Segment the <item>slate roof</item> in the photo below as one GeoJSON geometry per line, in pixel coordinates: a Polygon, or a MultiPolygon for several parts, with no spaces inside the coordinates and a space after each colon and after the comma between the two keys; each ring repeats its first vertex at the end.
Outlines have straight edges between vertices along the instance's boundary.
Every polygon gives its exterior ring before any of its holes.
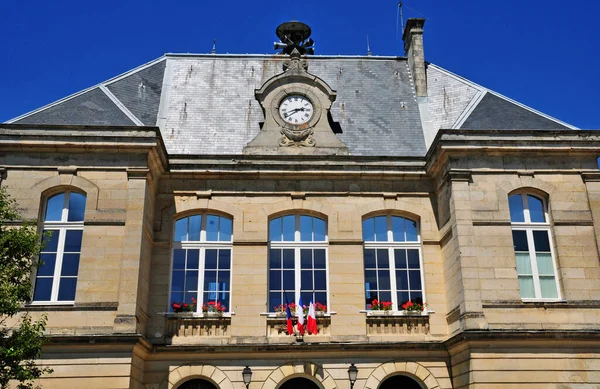
{"type": "MultiPolygon", "coordinates": [[[[168,54],[96,86],[9,121],[14,123],[47,124],[159,126],[168,152],[172,154],[241,154],[244,146],[256,136],[264,119],[264,113],[254,97],[254,91],[270,78],[282,72],[283,57],[275,55],[194,55],[168,54]]],[[[347,57],[314,56],[309,58],[309,72],[323,79],[338,95],[332,106],[330,120],[335,128],[335,134],[347,145],[351,155],[382,156],[424,156],[426,152],[424,132],[435,134],[440,128],[485,129],[561,129],[574,127],[536,111],[432,64],[427,65],[428,97],[426,105],[419,106],[407,60],[403,57],[347,57]]]]}

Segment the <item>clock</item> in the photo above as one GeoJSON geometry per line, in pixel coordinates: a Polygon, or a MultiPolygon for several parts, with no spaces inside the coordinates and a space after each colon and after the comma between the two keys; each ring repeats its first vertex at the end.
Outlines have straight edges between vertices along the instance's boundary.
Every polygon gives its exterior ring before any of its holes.
{"type": "Polygon", "coordinates": [[[293,125],[300,125],[308,123],[314,114],[314,107],[311,101],[305,96],[297,94],[293,94],[285,97],[281,102],[279,108],[279,113],[284,122],[293,125]]]}

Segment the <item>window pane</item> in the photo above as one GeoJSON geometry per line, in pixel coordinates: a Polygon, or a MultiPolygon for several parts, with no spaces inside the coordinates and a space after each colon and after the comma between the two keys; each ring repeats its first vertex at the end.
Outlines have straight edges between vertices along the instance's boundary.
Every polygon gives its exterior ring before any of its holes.
{"type": "Polygon", "coordinates": [[[270,271],[269,272],[269,289],[272,290],[282,290],[282,281],[281,283],[282,274],[280,270],[272,270],[270,271]]]}
{"type": "Polygon", "coordinates": [[[218,265],[219,269],[225,269],[229,270],[231,267],[231,251],[227,249],[220,249],[219,252],[219,257],[218,261],[219,261],[218,265]]]}
{"type": "Polygon", "coordinates": [[[419,255],[419,251],[415,249],[411,249],[409,250],[405,250],[407,251],[408,261],[408,268],[413,269],[419,269],[420,267],[419,255]]]}
{"type": "Polygon", "coordinates": [[[524,215],[524,211],[522,198],[522,194],[517,194],[509,197],[509,205],[511,220],[511,222],[525,222],[524,215]]]}
{"type": "Polygon", "coordinates": [[[514,245],[514,250],[517,251],[527,252],[528,251],[528,244],[527,240],[526,231],[517,231],[513,230],[512,232],[514,245]]]}
{"type": "Polygon", "coordinates": [[[64,252],[80,252],[81,248],[81,243],[83,231],[81,230],[67,230],[66,233],[65,245],[64,252]]]}
{"type": "Polygon", "coordinates": [[[231,241],[232,231],[232,220],[229,219],[221,216],[220,221],[220,235],[219,240],[222,241],[231,241]]]}
{"type": "Polygon", "coordinates": [[[397,289],[400,290],[407,290],[409,289],[408,278],[408,272],[404,270],[399,270],[401,271],[396,271],[396,275],[397,289]]]}
{"type": "MultiPolygon", "coordinates": [[[[171,291],[174,292],[184,291],[184,283],[185,271],[175,270],[172,275],[171,291]]],[[[180,301],[182,300],[178,300],[176,301],[180,301]]]]}
{"type": "Polygon", "coordinates": [[[395,265],[396,269],[406,269],[407,267],[407,261],[406,254],[407,250],[403,249],[395,249],[394,251],[395,261],[395,265]]]}
{"type": "Polygon", "coordinates": [[[206,240],[209,241],[218,241],[218,235],[219,217],[214,215],[206,215],[206,240]]]}
{"type": "Polygon", "coordinates": [[[305,270],[301,271],[301,289],[304,290],[313,290],[313,275],[312,271],[308,271],[305,270]]]}
{"type": "Polygon", "coordinates": [[[315,295],[315,301],[313,302],[318,302],[322,304],[327,306],[328,304],[327,297],[327,293],[325,292],[316,292],[315,295]]]}
{"type": "Polygon", "coordinates": [[[282,239],[282,218],[278,218],[271,220],[269,224],[269,240],[272,241],[281,241],[282,239]]]}
{"type": "Polygon", "coordinates": [[[36,280],[34,297],[33,298],[34,301],[49,301],[51,297],[52,286],[53,278],[37,278],[36,280]]]}
{"type": "Polygon", "coordinates": [[[199,269],[199,250],[197,249],[188,249],[187,252],[187,269],[199,269]]]}
{"type": "Polygon", "coordinates": [[[392,222],[393,240],[397,242],[402,242],[406,241],[405,234],[405,229],[404,218],[392,216],[392,222]]]}
{"type": "Polygon", "coordinates": [[[40,254],[40,258],[43,263],[44,264],[38,267],[37,276],[53,276],[54,274],[55,266],[56,254],[40,254]]]}
{"type": "Polygon", "coordinates": [[[295,216],[293,215],[288,215],[283,217],[283,241],[295,241],[295,216]]]}
{"type": "Polygon", "coordinates": [[[200,241],[201,218],[201,215],[195,215],[189,217],[189,231],[187,239],[189,241],[200,241]]]}
{"type": "Polygon", "coordinates": [[[376,241],[387,241],[387,217],[385,216],[378,216],[380,217],[375,217],[375,233],[376,241]]]}
{"type": "Polygon", "coordinates": [[[421,275],[419,270],[410,270],[409,273],[410,289],[413,290],[420,290],[421,288],[421,275]]]}
{"type": "Polygon", "coordinates": [[[363,253],[364,253],[365,268],[374,268],[376,267],[375,256],[375,250],[373,249],[364,249],[363,253]]]}
{"type": "Polygon", "coordinates": [[[295,272],[292,270],[284,270],[283,273],[283,289],[286,290],[294,290],[295,288],[295,272]]]}
{"type": "MultiPolygon", "coordinates": [[[[308,308],[311,300],[312,301],[314,299],[312,291],[301,291],[302,302],[302,306],[308,308]]],[[[305,319],[305,326],[306,324],[306,317],[305,319]]]]}
{"type": "Polygon", "coordinates": [[[378,272],[378,276],[379,288],[385,290],[390,290],[391,288],[390,279],[390,275],[389,270],[379,270],[378,272]]]}
{"type": "Polygon", "coordinates": [[[326,284],[326,272],[317,270],[315,271],[314,272],[314,286],[315,290],[325,290],[327,289],[326,284]]]}
{"type": "Polygon", "coordinates": [[[61,276],[77,276],[79,264],[80,254],[64,254],[63,259],[61,271],[61,276]]]}
{"type": "Polygon", "coordinates": [[[393,309],[400,310],[402,305],[408,301],[410,300],[410,296],[409,292],[405,291],[401,291],[403,292],[398,292],[397,295],[398,307],[394,307],[393,309]]]}
{"type": "Polygon", "coordinates": [[[218,274],[218,290],[222,292],[225,291],[229,291],[230,289],[230,272],[228,271],[219,271],[218,274]]]}
{"type": "Polygon", "coordinates": [[[215,249],[206,249],[205,252],[205,269],[217,269],[217,250],[215,249]]]}
{"type": "Polygon", "coordinates": [[[174,251],[173,264],[173,269],[184,269],[185,267],[185,254],[186,250],[182,249],[175,249],[174,251]]]}
{"type": "Polygon", "coordinates": [[[282,304],[281,292],[270,292],[269,295],[269,309],[273,311],[280,305],[282,304]]]}
{"type": "Polygon", "coordinates": [[[378,297],[377,292],[375,291],[366,291],[365,297],[365,301],[366,305],[370,305],[371,304],[373,299],[377,299],[378,297]]]}
{"type": "Polygon", "coordinates": [[[221,303],[223,309],[224,307],[225,311],[225,312],[229,312],[229,304],[230,306],[229,299],[230,293],[220,293],[219,296],[218,300],[217,298],[217,303],[221,303]]]}
{"type": "Polygon", "coordinates": [[[389,268],[389,259],[388,250],[386,249],[377,249],[377,260],[378,268],[382,269],[383,268],[389,268]]]}
{"type": "Polygon", "coordinates": [[[326,239],[326,224],[324,220],[315,217],[313,219],[314,237],[314,241],[325,241],[326,239]]]}
{"type": "Polygon", "coordinates": [[[390,291],[380,291],[379,294],[379,299],[380,301],[391,302],[392,300],[392,295],[390,291]]]}
{"type": "Polygon", "coordinates": [[[418,291],[410,291],[410,298],[413,303],[423,304],[422,292],[418,291]]]}
{"type": "Polygon", "coordinates": [[[536,253],[536,257],[538,269],[538,273],[541,275],[549,275],[554,276],[554,272],[551,254],[547,253],[549,254],[536,253]]]}
{"type": "Polygon", "coordinates": [[[186,291],[193,291],[198,290],[198,272],[199,271],[196,270],[192,271],[186,271],[185,288],[186,291]]]}
{"type": "Polygon", "coordinates": [[[86,196],[79,193],[71,192],[69,197],[68,221],[83,221],[84,219],[85,206],[86,200],[86,196]]]}
{"type": "Polygon", "coordinates": [[[548,235],[548,231],[533,231],[534,244],[536,253],[537,252],[550,252],[550,245],[548,235]]]}
{"type": "Polygon", "coordinates": [[[531,263],[529,253],[516,253],[515,252],[517,273],[520,275],[530,275],[532,274],[531,263]]]}
{"type": "Polygon", "coordinates": [[[301,215],[300,218],[300,229],[301,241],[312,241],[313,239],[312,234],[313,230],[312,221],[313,217],[301,215]]]}
{"type": "Polygon", "coordinates": [[[302,269],[312,269],[313,267],[312,254],[312,250],[310,249],[301,249],[301,258],[300,260],[302,269]]]}
{"type": "Polygon", "coordinates": [[[203,287],[204,291],[208,291],[215,292],[217,291],[217,272],[215,271],[205,271],[204,274],[204,285],[203,287]]]}
{"type": "Polygon", "coordinates": [[[171,300],[169,306],[169,311],[172,312],[173,310],[172,306],[170,305],[175,302],[181,303],[182,301],[183,303],[183,292],[178,292],[176,293],[172,293],[171,296],[171,300]]]}
{"type": "Polygon", "coordinates": [[[283,268],[288,269],[293,269],[295,268],[295,264],[294,251],[293,249],[284,249],[283,252],[283,268]]]}
{"type": "Polygon", "coordinates": [[[188,291],[183,295],[185,296],[183,301],[189,305],[192,305],[193,303],[193,299],[197,301],[198,297],[198,293],[197,291],[193,291],[193,292],[188,291]]]}
{"type": "Polygon", "coordinates": [[[531,220],[531,222],[545,222],[545,218],[542,200],[536,197],[529,195],[527,197],[528,202],[528,206],[531,220]]]}
{"type": "Polygon", "coordinates": [[[64,195],[66,194],[62,193],[57,195],[50,197],[47,202],[46,210],[45,221],[62,221],[62,213],[64,205],[64,195]]]}
{"type": "Polygon", "coordinates": [[[377,274],[375,270],[366,270],[365,273],[365,290],[376,290],[378,289],[377,278],[377,274]]]}
{"type": "Polygon", "coordinates": [[[187,240],[187,226],[188,218],[184,218],[176,221],[175,226],[174,241],[178,242],[187,240]]]}
{"type": "Polygon", "coordinates": [[[418,241],[418,239],[417,222],[412,220],[406,219],[405,218],[406,234],[406,241],[418,241]]]}
{"type": "Polygon", "coordinates": [[[317,269],[325,269],[326,267],[325,254],[325,249],[314,249],[314,268],[317,269]]]}
{"type": "Polygon", "coordinates": [[[535,298],[534,286],[533,281],[533,277],[529,276],[519,276],[518,279],[519,280],[520,294],[522,298],[535,298]]]}
{"type": "Polygon", "coordinates": [[[62,278],[61,276],[60,281],[58,297],[58,301],[73,301],[75,298],[76,286],[77,282],[77,278],[62,278]]]}
{"type": "Polygon", "coordinates": [[[269,252],[269,267],[271,268],[275,268],[279,269],[282,268],[281,255],[281,250],[279,249],[270,249],[269,252]]]}
{"type": "Polygon", "coordinates": [[[43,231],[42,252],[55,252],[57,251],[59,236],[59,230],[45,230],[43,231]]]}
{"type": "Polygon", "coordinates": [[[558,294],[557,292],[555,278],[553,277],[540,277],[540,285],[542,296],[542,298],[558,298],[558,294]]]}
{"type": "Polygon", "coordinates": [[[374,235],[375,237],[375,223],[374,218],[371,218],[364,220],[362,224],[363,234],[363,240],[366,241],[373,241],[375,240],[374,235]]]}

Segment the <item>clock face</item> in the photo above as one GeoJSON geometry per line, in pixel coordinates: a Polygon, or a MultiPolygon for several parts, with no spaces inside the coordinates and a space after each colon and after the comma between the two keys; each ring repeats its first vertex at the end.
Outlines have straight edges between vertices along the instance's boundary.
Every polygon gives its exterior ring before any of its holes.
{"type": "Polygon", "coordinates": [[[300,95],[289,95],[283,99],[279,107],[279,114],[285,122],[294,125],[301,125],[307,123],[312,117],[314,113],[314,107],[310,100],[304,96],[300,95]]]}

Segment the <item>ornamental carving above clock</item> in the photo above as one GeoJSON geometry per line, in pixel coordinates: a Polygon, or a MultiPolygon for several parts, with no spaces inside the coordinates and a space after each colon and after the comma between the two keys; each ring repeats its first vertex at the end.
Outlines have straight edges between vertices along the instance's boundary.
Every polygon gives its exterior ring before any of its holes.
{"type": "MultiPolygon", "coordinates": [[[[307,72],[308,62],[301,56],[302,46],[297,44],[292,50],[286,45],[286,50],[290,53],[289,57],[282,57],[283,72],[266,81],[260,89],[255,90],[255,97],[263,109],[265,120],[259,133],[244,149],[244,154],[348,154],[348,150],[345,144],[335,135],[327,119],[328,112],[336,98],[336,92],[322,79],[307,72]]],[[[286,23],[278,28],[278,35],[282,33],[280,46],[287,36],[283,33],[291,28],[309,28],[300,22],[288,22],[291,26],[284,26],[286,23]]],[[[295,39],[305,39],[310,35],[310,28],[307,36],[305,31],[295,39]]]]}

